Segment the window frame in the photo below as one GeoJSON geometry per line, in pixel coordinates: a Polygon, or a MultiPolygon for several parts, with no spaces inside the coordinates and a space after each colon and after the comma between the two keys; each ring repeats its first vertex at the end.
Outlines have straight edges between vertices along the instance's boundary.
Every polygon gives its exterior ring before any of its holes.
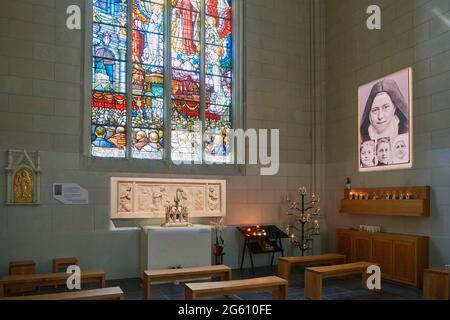
{"type": "MultiPolygon", "coordinates": [[[[93,0],[85,0],[84,54],[83,117],[82,151],[83,165],[89,169],[101,171],[123,171],[125,164],[127,171],[190,174],[215,174],[238,175],[245,174],[245,165],[236,164],[236,152],[233,153],[233,164],[205,164],[204,159],[204,147],[202,143],[202,164],[185,164],[177,165],[172,162],[170,139],[172,130],[170,118],[171,96],[171,90],[165,90],[164,115],[164,159],[140,159],[132,157],[131,146],[131,99],[132,94],[130,76],[132,69],[131,57],[132,53],[130,41],[132,41],[131,27],[132,10],[128,9],[127,50],[127,94],[127,146],[125,158],[106,158],[91,156],[91,127],[92,53],[93,0]]],[[[232,129],[241,128],[245,130],[245,120],[244,105],[245,101],[244,88],[245,83],[244,78],[245,73],[244,64],[245,55],[244,34],[244,19],[245,9],[244,0],[233,0],[232,11],[233,62],[232,95],[232,129]]],[[[171,74],[170,43],[170,29],[166,29],[164,34],[165,54],[165,82],[171,83],[171,77],[166,76],[171,74]]],[[[170,26],[171,16],[171,0],[165,0],[165,10],[166,18],[164,23],[166,27],[170,26]]],[[[200,118],[202,122],[202,135],[205,131],[204,118],[205,108],[202,108],[200,118]]],[[[201,60],[204,61],[204,46],[202,52],[201,60]]],[[[205,0],[201,0],[204,9],[205,0]]],[[[202,18],[206,15],[202,10],[202,18]]],[[[204,82],[204,76],[200,82],[204,82]]],[[[201,33],[204,33],[204,26],[201,33]]],[[[131,2],[135,0],[127,0],[131,2]]]]}

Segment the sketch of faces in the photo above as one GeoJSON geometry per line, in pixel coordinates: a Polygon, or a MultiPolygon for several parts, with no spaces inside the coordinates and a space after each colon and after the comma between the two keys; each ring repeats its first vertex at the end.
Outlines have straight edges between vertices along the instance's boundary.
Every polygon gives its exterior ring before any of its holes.
{"type": "Polygon", "coordinates": [[[376,147],[377,153],[378,165],[387,165],[391,164],[391,147],[390,138],[382,138],[378,140],[377,145],[377,149],[376,147]]]}
{"type": "Polygon", "coordinates": [[[363,142],[360,146],[360,168],[367,168],[397,164],[409,163],[409,141],[408,134],[404,134],[392,139],[388,137],[378,139],[377,141],[373,140],[363,142]]]}
{"type": "Polygon", "coordinates": [[[373,127],[378,134],[385,132],[387,128],[391,125],[395,115],[395,107],[388,93],[383,92],[378,94],[375,98],[372,105],[370,113],[370,122],[373,127]]]}
{"type": "Polygon", "coordinates": [[[412,162],[412,106],[412,68],[406,68],[399,71],[360,86],[358,90],[358,115],[359,137],[359,172],[379,171],[393,169],[412,168],[412,162]],[[385,166],[387,168],[376,168],[385,166]]]}
{"type": "Polygon", "coordinates": [[[360,150],[361,156],[361,163],[362,167],[366,168],[375,166],[375,148],[376,144],[375,141],[367,141],[362,143],[360,150]]]}

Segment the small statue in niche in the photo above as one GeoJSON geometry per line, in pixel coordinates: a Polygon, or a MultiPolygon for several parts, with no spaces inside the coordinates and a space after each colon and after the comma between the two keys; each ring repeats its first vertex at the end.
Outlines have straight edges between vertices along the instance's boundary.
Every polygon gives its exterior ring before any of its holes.
{"type": "Polygon", "coordinates": [[[31,172],[26,168],[22,168],[16,172],[14,179],[14,201],[17,203],[33,203],[33,176],[31,172]]]}

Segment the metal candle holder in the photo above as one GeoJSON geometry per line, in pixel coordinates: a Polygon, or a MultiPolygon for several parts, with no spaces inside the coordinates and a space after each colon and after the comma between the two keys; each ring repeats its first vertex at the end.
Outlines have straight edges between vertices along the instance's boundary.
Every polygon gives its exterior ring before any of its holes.
{"type": "Polygon", "coordinates": [[[287,214],[294,218],[294,224],[289,224],[286,229],[286,231],[289,235],[292,243],[300,249],[302,257],[307,252],[312,250],[311,244],[313,241],[313,236],[320,235],[320,227],[319,222],[316,218],[318,217],[320,210],[319,206],[320,202],[320,197],[313,193],[308,198],[308,195],[306,187],[300,187],[298,192],[299,196],[299,202],[290,200],[288,196],[286,199],[289,206],[287,214]]]}

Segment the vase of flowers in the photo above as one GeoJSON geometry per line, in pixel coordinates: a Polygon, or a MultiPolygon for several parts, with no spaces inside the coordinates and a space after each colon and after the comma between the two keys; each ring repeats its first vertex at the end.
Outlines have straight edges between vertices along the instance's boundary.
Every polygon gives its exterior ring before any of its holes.
{"type": "Polygon", "coordinates": [[[222,236],[222,232],[224,228],[223,222],[223,218],[222,218],[217,222],[211,222],[212,226],[213,225],[215,241],[214,246],[214,250],[215,254],[219,255],[223,253],[224,245],[224,240],[222,236]]]}

